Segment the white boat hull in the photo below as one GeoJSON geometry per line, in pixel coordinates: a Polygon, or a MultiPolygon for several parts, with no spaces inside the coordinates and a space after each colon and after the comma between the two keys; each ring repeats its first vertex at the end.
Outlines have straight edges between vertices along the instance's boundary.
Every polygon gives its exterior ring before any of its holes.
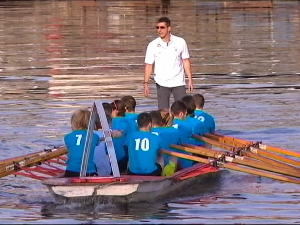
{"type": "Polygon", "coordinates": [[[105,179],[112,179],[112,177],[98,177],[82,178],[84,182],[72,182],[73,178],[51,178],[43,181],[43,184],[47,186],[51,194],[53,194],[58,202],[72,201],[70,202],[101,202],[108,201],[125,203],[126,202],[130,202],[153,201],[158,198],[166,196],[175,192],[176,191],[199,184],[204,179],[219,171],[215,168],[207,165],[195,165],[195,167],[198,172],[193,176],[186,179],[178,179],[179,175],[185,175],[194,170],[191,169],[180,171],[169,177],[157,177],[135,176],[125,175],[120,177],[125,180],[120,181],[116,180],[112,182],[105,181],[105,179]],[[201,169],[205,167],[206,171],[200,173],[201,169]]]}

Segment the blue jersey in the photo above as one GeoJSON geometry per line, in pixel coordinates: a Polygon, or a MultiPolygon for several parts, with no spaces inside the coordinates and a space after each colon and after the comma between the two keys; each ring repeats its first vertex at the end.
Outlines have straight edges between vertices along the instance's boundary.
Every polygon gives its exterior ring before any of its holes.
{"type": "Polygon", "coordinates": [[[151,173],[157,169],[156,162],[158,155],[159,151],[161,148],[161,141],[160,137],[150,132],[142,131],[138,131],[131,133],[127,136],[126,141],[126,145],[128,146],[129,158],[129,169],[132,173],[139,174],[146,174],[151,173]]]}
{"type": "MultiPolygon", "coordinates": [[[[150,132],[159,136],[162,142],[161,144],[161,148],[164,149],[172,151],[178,152],[181,151],[170,147],[171,144],[180,145],[181,143],[181,136],[179,131],[173,127],[153,127],[150,132]]],[[[169,162],[170,155],[166,154],[164,154],[164,160],[165,164],[168,164],[169,162]]]]}
{"type": "Polygon", "coordinates": [[[122,130],[123,132],[121,137],[112,138],[114,146],[116,152],[116,156],[117,160],[118,161],[122,160],[125,156],[124,144],[125,144],[126,137],[128,134],[130,129],[128,121],[125,117],[114,117],[112,120],[112,129],[115,130],[122,130]]]}
{"type": "MultiPolygon", "coordinates": [[[[193,134],[193,129],[186,120],[182,120],[177,118],[174,118],[172,126],[177,129],[178,129],[181,135],[182,143],[193,144],[195,144],[195,141],[191,138],[192,132],[193,134]]],[[[185,168],[190,167],[193,165],[193,161],[185,159],[179,158],[178,159],[178,160],[182,168],[185,168]]],[[[181,153],[189,154],[191,153],[183,152],[181,153]]]]}
{"type": "MultiPolygon", "coordinates": [[[[80,173],[82,160],[85,143],[87,134],[87,130],[77,130],[65,135],[64,140],[66,146],[68,150],[68,157],[66,170],[67,170],[80,173]]],[[[98,135],[94,133],[92,139],[90,152],[89,156],[87,169],[87,173],[92,173],[96,172],[96,167],[93,161],[94,154],[95,148],[99,143],[99,137],[98,135]]]]}
{"type": "Polygon", "coordinates": [[[194,111],[195,115],[195,118],[201,121],[205,124],[206,130],[209,133],[211,133],[215,131],[215,120],[213,116],[203,110],[196,110],[194,111]]]}
{"type": "Polygon", "coordinates": [[[130,132],[134,132],[139,130],[138,126],[137,121],[138,114],[136,113],[125,113],[125,118],[128,119],[130,126],[130,132]]]}
{"type": "MultiPolygon", "coordinates": [[[[192,134],[195,134],[201,136],[205,133],[207,132],[205,126],[205,124],[201,121],[193,117],[189,116],[187,116],[186,119],[187,122],[190,127],[192,127],[192,134]]],[[[205,142],[192,138],[190,139],[190,143],[196,145],[200,146],[201,145],[205,145],[205,142]]]]}
{"type": "Polygon", "coordinates": [[[162,142],[161,146],[163,149],[172,150],[174,150],[169,146],[172,144],[178,145],[181,144],[181,139],[179,131],[173,127],[154,127],[151,129],[151,133],[158,135],[161,138],[162,142]]]}
{"type": "Polygon", "coordinates": [[[172,126],[173,128],[178,129],[181,135],[182,143],[193,144],[194,144],[194,140],[193,142],[191,138],[193,131],[193,127],[188,124],[187,120],[177,119],[179,118],[174,118],[172,126]]]}

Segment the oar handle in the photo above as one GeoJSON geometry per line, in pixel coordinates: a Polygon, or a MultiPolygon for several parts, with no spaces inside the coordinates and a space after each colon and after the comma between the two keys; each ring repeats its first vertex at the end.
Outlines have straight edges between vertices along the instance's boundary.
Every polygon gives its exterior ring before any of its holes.
{"type": "Polygon", "coordinates": [[[290,150],[283,149],[271,146],[262,144],[259,144],[259,148],[263,149],[264,150],[270,151],[283,154],[291,156],[300,158],[300,154],[299,152],[295,152],[290,150]]]}
{"type": "Polygon", "coordinates": [[[160,153],[167,154],[181,158],[188,159],[194,161],[208,164],[212,163],[212,161],[208,159],[203,158],[196,156],[186,154],[177,152],[170,151],[170,150],[163,149],[159,151],[162,152],[160,153]]]}
{"type": "Polygon", "coordinates": [[[270,178],[282,181],[298,184],[300,184],[300,180],[298,179],[288,177],[280,175],[275,174],[268,172],[263,171],[239,166],[233,163],[224,163],[222,166],[222,167],[234,170],[241,172],[243,172],[256,175],[270,178]]]}

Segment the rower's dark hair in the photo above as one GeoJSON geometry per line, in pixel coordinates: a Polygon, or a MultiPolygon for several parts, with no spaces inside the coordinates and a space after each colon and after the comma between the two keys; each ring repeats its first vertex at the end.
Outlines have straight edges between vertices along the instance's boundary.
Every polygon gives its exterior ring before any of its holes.
{"type": "Polygon", "coordinates": [[[102,103],[104,110],[106,115],[111,115],[112,113],[112,108],[111,104],[110,104],[106,102],[104,103],[102,103]]]}
{"type": "MultiPolygon", "coordinates": [[[[109,125],[110,126],[111,126],[112,120],[111,114],[112,112],[112,107],[110,103],[103,102],[105,103],[102,103],[105,113],[107,121],[109,125]]],[[[98,115],[96,118],[95,125],[96,123],[96,129],[102,129],[102,125],[99,117],[98,115]]]]}
{"type": "Polygon", "coordinates": [[[116,110],[118,111],[117,116],[124,117],[125,115],[126,110],[125,108],[125,104],[119,100],[115,100],[110,104],[112,108],[112,110],[116,110]]]}
{"type": "Polygon", "coordinates": [[[152,123],[152,120],[150,114],[146,112],[143,112],[139,114],[137,118],[137,123],[139,128],[143,128],[147,126],[148,126],[149,123],[152,123]]]}
{"type": "Polygon", "coordinates": [[[190,117],[194,117],[194,112],[196,108],[195,102],[193,96],[189,95],[185,95],[185,96],[181,98],[181,102],[182,100],[185,104],[187,108],[187,115],[192,116],[190,117]]]}
{"type": "Polygon", "coordinates": [[[152,121],[152,125],[158,126],[162,126],[162,117],[159,111],[157,110],[153,110],[155,111],[150,111],[149,114],[151,117],[152,121]]]}
{"type": "Polygon", "coordinates": [[[172,104],[170,109],[172,114],[175,116],[177,116],[181,113],[180,112],[186,113],[187,109],[186,105],[185,104],[185,103],[180,100],[178,100],[176,101],[172,104]]]}
{"type": "Polygon", "coordinates": [[[167,17],[162,17],[158,19],[157,22],[158,23],[160,23],[165,22],[168,27],[171,26],[171,22],[169,18],[167,17]]]}
{"type": "Polygon", "coordinates": [[[130,112],[135,111],[136,103],[136,101],[134,97],[129,95],[125,96],[124,95],[121,99],[121,103],[122,101],[125,106],[126,108],[126,110],[130,112]]]}
{"type": "Polygon", "coordinates": [[[195,94],[194,93],[193,98],[195,102],[196,108],[200,108],[199,109],[204,107],[205,100],[203,95],[201,94],[195,94]]]}

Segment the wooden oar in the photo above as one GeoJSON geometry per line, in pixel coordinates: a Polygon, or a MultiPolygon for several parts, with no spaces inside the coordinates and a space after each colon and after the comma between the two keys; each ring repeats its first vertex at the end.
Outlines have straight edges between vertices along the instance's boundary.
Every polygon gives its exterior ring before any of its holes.
{"type": "MultiPolygon", "coordinates": [[[[201,140],[207,143],[211,144],[220,148],[223,148],[230,151],[237,153],[237,151],[241,151],[242,154],[246,156],[250,157],[266,162],[268,162],[275,166],[285,168],[288,170],[290,169],[297,170],[300,172],[300,168],[294,167],[290,165],[280,162],[283,160],[286,162],[296,166],[300,165],[297,161],[285,158],[271,153],[259,151],[259,152],[253,150],[256,154],[260,154],[256,156],[254,156],[256,155],[248,150],[249,155],[248,153],[247,155],[246,147],[242,148],[242,147],[237,148],[232,146],[232,145],[221,143],[219,142],[206,137],[204,137],[197,135],[192,135],[192,137],[198,140],[201,140]],[[272,159],[265,157],[259,156],[261,155],[268,156],[272,158],[272,159]],[[279,159],[280,161],[272,160],[274,159],[279,159]],[[246,150],[241,150],[244,149],[246,150]]],[[[234,145],[234,142],[229,143],[234,145]]],[[[247,147],[250,148],[252,147],[247,147]]]]}
{"type": "Polygon", "coordinates": [[[252,142],[236,138],[217,134],[212,134],[208,133],[210,134],[205,134],[203,135],[213,139],[214,140],[218,140],[221,142],[225,141],[223,142],[229,143],[236,146],[236,147],[240,147],[244,145],[246,147],[253,153],[261,155],[283,162],[288,163],[295,166],[300,167],[300,162],[277,154],[258,148],[253,147],[250,145],[254,145],[254,142],[252,142]]]}
{"type": "Polygon", "coordinates": [[[230,140],[230,141],[242,144],[246,146],[255,144],[255,142],[250,141],[239,138],[234,137],[226,135],[222,135],[217,133],[212,133],[210,134],[216,137],[218,137],[222,139],[230,140]]]}
{"type": "Polygon", "coordinates": [[[4,160],[8,163],[3,163],[0,167],[0,178],[14,173],[22,169],[22,167],[28,167],[33,166],[37,163],[40,163],[57,157],[62,155],[67,154],[68,151],[66,147],[61,147],[53,149],[50,151],[43,151],[32,154],[29,154],[32,156],[28,158],[28,155],[26,155],[22,158],[21,156],[19,157],[14,158],[6,160],[4,160]]]}
{"type": "Polygon", "coordinates": [[[280,161],[288,163],[295,166],[300,167],[300,162],[289,158],[284,157],[280,155],[275,154],[271,152],[269,152],[265,150],[263,150],[259,148],[249,147],[249,150],[253,153],[269,157],[270,158],[280,161]]]}
{"type": "Polygon", "coordinates": [[[167,154],[181,158],[190,160],[202,163],[209,164],[212,162],[211,160],[203,158],[196,156],[191,155],[183,153],[176,152],[168,150],[163,149],[159,151],[162,152],[160,153],[167,154]]]}
{"type": "Polygon", "coordinates": [[[242,142],[241,140],[233,138],[228,138],[223,136],[219,136],[214,133],[206,133],[204,134],[203,135],[203,136],[219,142],[222,143],[229,145],[231,145],[235,147],[241,147],[243,148],[248,146],[254,143],[249,144],[248,142],[242,142]]]}
{"type": "Polygon", "coordinates": [[[273,165],[267,164],[263,162],[251,159],[251,158],[240,156],[231,157],[224,154],[221,155],[219,151],[217,151],[198,146],[192,145],[184,144],[184,146],[185,147],[181,146],[172,145],[173,148],[188,151],[186,152],[194,153],[205,156],[209,156],[209,155],[214,158],[217,159],[227,162],[231,162],[242,165],[268,171],[286,175],[295,177],[300,178],[300,174],[298,169],[298,171],[293,171],[285,168],[279,167],[273,165]],[[222,160],[221,157],[225,157],[222,160]]]}
{"type": "Polygon", "coordinates": [[[213,158],[217,159],[222,158],[225,156],[225,153],[223,152],[210,149],[204,148],[198,148],[197,150],[183,145],[177,145],[171,144],[170,147],[176,149],[192,153],[198,154],[204,156],[213,158]]]}
{"type": "MultiPolygon", "coordinates": [[[[25,159],[29,159],[35,157],[40,157],[38,156],[46,154],[47,150],[42,151],[38,152],[37,152],[24,155],[20,156],[18,156],[11,158],[3,160],[0,161],[0,167],[2,167],[2,165],[8,165],[14,163],[12,162],[16,162],[21,161],[25,159]]],[[[51,151],[50,149],[49,151],[51,151]]]]}
{"type": "Polygon", "coordinates": [[[283,149],[271,146],[259,143],[259,148],[265,150],[278,153],[291,156],[295,157],[300,158],[300,154],[299,152],[295,152],[290,150],[283,149]]]}
{"type": "MultiPolygon", "coordinates": [[[[263,171],[244,167],[237,165],[234,163],[230,163],[218,162],[218,166],[221,167],[234,170],[237,171],[256,175],[274,179],[287,182],[298,184],[300,184],[300,180],[295,178],[292,178],[263,171]]],[[[164,150],[160,150],[162,153],[167,154],[178,157],[191,160],[198,162],[210,164],[213,162],[208,159],[206,159],[199,157],[190,155],[182,153],[175,152],[162,149],[164,150]]]]}
{"type": "Polygon", "coordinates": [[[235,170],[241,172],[252,174],[260,176],[274,179],[287,182],[298,184],[300,184],[300,180],[295,178],[292,178],[280,175],[275,174],[268,172],[263,171],[249,168],[239,166],[233,163],[225,163],[219,167],[223,167],[229,169],[235,170]]]}
{"type": "Polygon", "coordinates": [[[263,144],[261,143],[257,143],[253,142],[238,138],[235,138],[227,135],[223,135],[215,133],[213,134],[207,134],[212,137],[214,135],[215,139],[216,137],[220,138],[224,138],[228,140],[233,140],[231,141],[237,142],[241,144],[252,145],[258,144],[258,148],[269,151],[278,153],[295,157],[300,158],[300,153],[298,152],[293,151],[276,147],[268,145],[263,144]]]}
{"type": "Polygon", "coordinates": [[[215,140],[205,137],[194,134],[193,133],[192,137],[198,140],[201,140],[209,144],[213,145],[217,147],[226,149],[230,151],[236,152],[237,150],[238,149],[234,146],[228,144],[222,143],[216,140],[215,140]]]}
{"type": "Polygon", "coordinates": [[[263,162],[267,163],[280,168],[285,168],[292,171],[300,173],[300,168],[293,166],[289,164],[284,164],[286,163],[280,162],[278,161],[264,156],[253,153],[249,151],[243,150],[241,150],[241,155],[256,159],[263,162]]]}

